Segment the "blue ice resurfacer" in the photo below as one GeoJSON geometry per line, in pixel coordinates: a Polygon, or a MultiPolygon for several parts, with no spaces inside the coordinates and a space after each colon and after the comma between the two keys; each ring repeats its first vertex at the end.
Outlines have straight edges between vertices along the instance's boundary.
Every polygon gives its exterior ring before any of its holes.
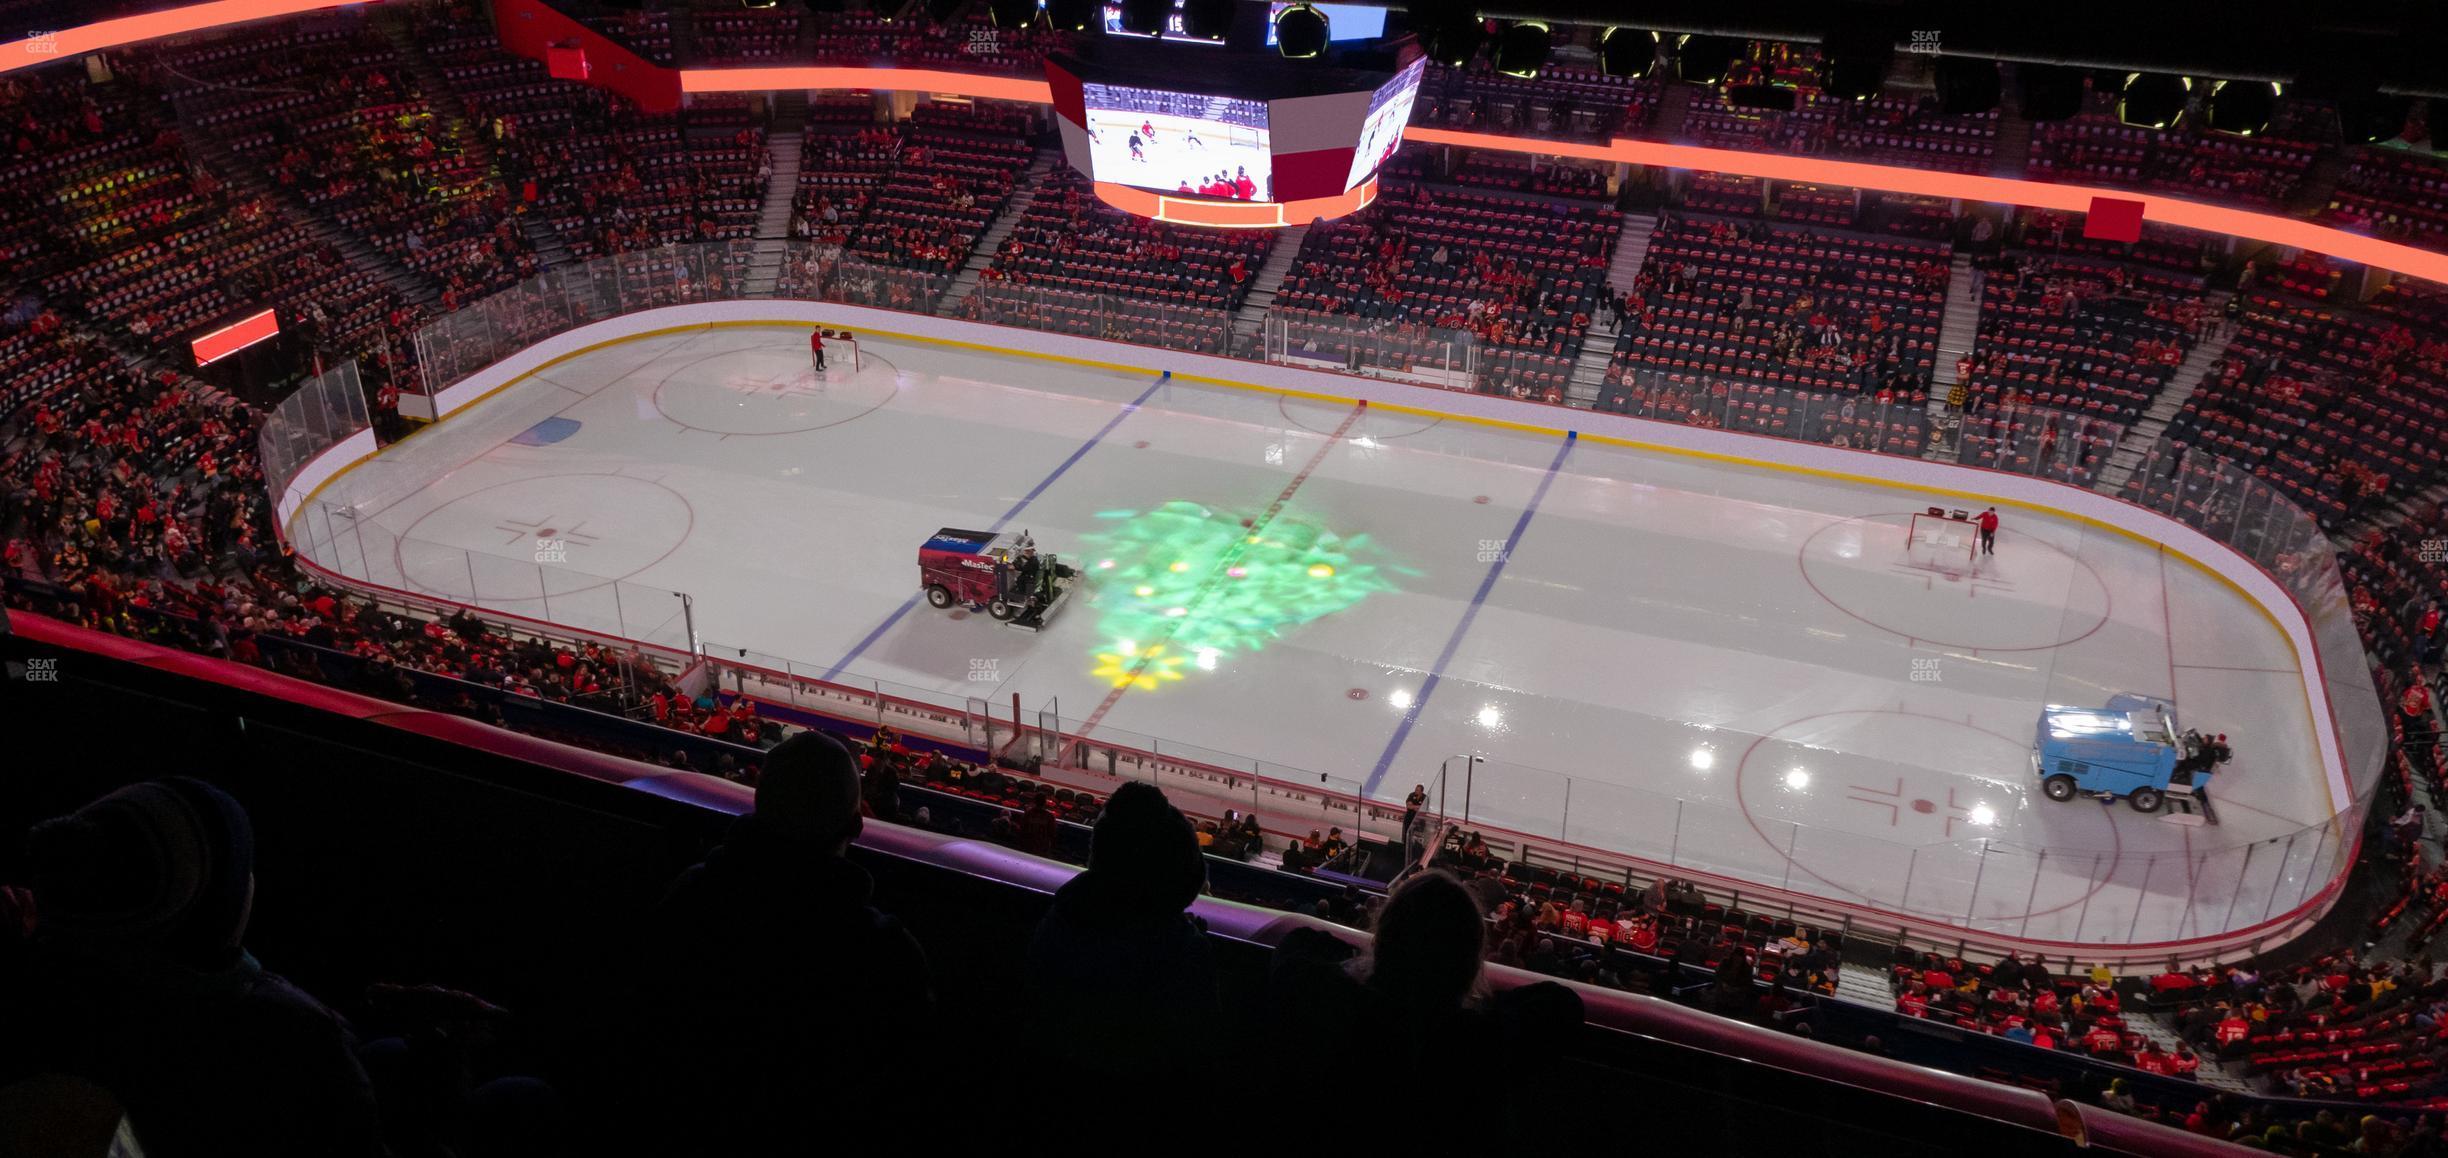
{"type": "Polygon", "coordinates": [[[2034,771],[2049,799],[2062,802],[2086,792],[2106,801],[2122,795],[2137,812],[2154,813],[2175,793],[2180,813],[2201,817],[2192,823],[2216,823],[2206,790],[2215,765],[2224,761],[2226,751],[2197,734],[2178,730],[2172,702],[2138,694],[2119,693],[2100,708],[2047,705],[2040,714],[2032,756],[2034,771]]]}

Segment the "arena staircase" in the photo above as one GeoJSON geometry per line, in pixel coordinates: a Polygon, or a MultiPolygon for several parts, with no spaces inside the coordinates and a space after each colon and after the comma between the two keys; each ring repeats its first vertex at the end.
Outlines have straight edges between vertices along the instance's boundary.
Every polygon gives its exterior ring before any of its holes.
{"type": "MultiPolygon", "coordinates": [[[[1575,406],[1594,407],[1622,330],[1602,303],[1585,335],[1566,389],[1567,402],[1575,406]]],[[[1622,231],[1610,262],[1604,288],[1610,296],[1629,293],[1642,266],[1658,220],[1653,214],[1633,213],[1624,215],[1622,231]]]]}
{"type": "Polygon", "coordinates": [[[1629,213],[1624,216],[1622,231],[1608,270],[1606,285],[1612,293],[1630,292],[1644,261],[1659,219],[1654,215],[1645,213],[1629,213]]]}
{"type": "Polygon", "coordinates": [[[2316,156],[2304,175],[2285,197],[2284,209],[2291,214],[2309,216],[2321,212],[2327,208],[2341,178],[2351,165],[2358,150],[2332,145],[2316,156]]]}
{"type": "Polygon", "coordinates": [[[999,254],[1001,247],[1027,214],[1058,161],[1056,154],[1041,149],[1033,158],[1010,199],[972,248],[969,258],[955,274],[938,312],[951,317],[981,282],[981,275],[999,254]]]}
{"type": "Polygon", "coordinates": [[[1894,1009],[1896,999],[1884,957],[1847,952],[1841,961],[1837,973],[1837,997],[1860,1006],[1882,1009],[1894,1009]]]}
{"type": "Polygon", "coordinates": [[[2020,178],[2024,176],[2030,153],[2031,141],[2031,123],[2011,110],[2001,110],[1997,130],[1990,174],[1997,177],[2020,178]]]}
{"type": "MultiPolygon", "coordinates": [[[[405,13],[377,22],[382,33],[415,77],[427,103],[443,127],[452,146],[467,151],[493,180],[507,188],[514,206],[518,201],[518,187],[502,168],[500,158],[485,135],[467,121],[461,97],[423,47],[417,44],[405,13]]],[[[520,226],[543,269],[572,261],[572,255],[558,233],[539,213],[520,213],[520,226]]]]}
{"type": "Polygon", "coordinates": [[[1618,333],[1608,317],[1602,316],[1593,321],[1585,336],[1566,387],[1565,398],[1570,405],[1586,408],[1595,407],[1604,381],[1605,372],[1613,357],[1618,333]]]}
{"type": "Polygon", "coordinates": [[[803,127],[807,104],[805,90],[791,90],[778,97],[767,138],[771,168],[760,215],[752,236],[756,247],[750,262],[746,289],[750,297],[770,297],[774,293],[788,255],[791,223],[801,174],[803,127]]]}
{"type": "MultiPolygon", "coordinates": [[[[2200,1063],[2194,1078],[2202,1084],[2213,1089],[2242,1094],[2254,1094],[2258,1092],[2241,1077],[2228,1071],[2224,1065],[2208,1051],[2197,1051],[2196,1056],[2200,1063]]],[[[2164,1052],[2172,1052],[2183,1043],[2181,1038],[2159,1014],[2145,1013],[2138,1016],[2130,1016],[2123,1019],[2130,1030],[2157,1046],[2164,1052]]]]}
{"type": "Polygon", "coordinates": [[[361,237],[335,226],[326,214],[313,212],[299,196],[276,187],[261,167],[237,155],[216,133],[199,127],[189,113],[186,92],[174,94],[171,101],[183,143],[191,156],[224,183],[226,192],[261,199],[279,207],[282,219],[306,229],[318,240],[335,248],[352,268],[377,273],[402,302],[427,304],[440,296],[431,281],[389,258],[361,237]]]}
{"type": "Polygon", "coordinates": [[[1254,357],[1262,350],[1264,322],[1284,279],[1299,258],[1309,226],[1302,225],[1279,230],[1265,259],[1252,276],[1249,289],[1235,313],[1232,325],[1232,350],[1254,357]]]}
{"type": "MultiPolygon", "coordinates": [[[[2196,344],[2163,390],[2141,418],[2126,433],[2100,474],[2098,488],[2112,494],[2121,489],[2140,464],[2145,453],[2159,438],[2208,373],[2222,358],[2237,327],[2223,327],[2209,338],[2196,344]]],[[[2228,292],[2215,292],[2204,297],[2204,305],[2209,317],[2222,317],[2228,292]]]]}
{"type": "Polygon", "coordinates": [[[1653,117],[1647,137],[1664,141],[1682,141],[1695,86],[1687,84],[1668,84],[1653,117]]]}
{"type": "Polygon", "coordinates": [[[1957,362],[1974,350],[1977,341],[1980,305],[1980,278],[1974,269],[1969,254],[1957,253],[1950,264],[1949,288],[1938,341],[1938,351],[1933,372],[1933,395],[1941,395],[1958,382],[1957,362]]]}
{"type": "Polygon", "coordinates": [[[1923,458],[1951,462],[1957,459],[1956,440],[1962,417],[1948,402],[1949,394],[1960,379],[1955,364],[1975,348],[1978,336],[1980,275],[1973,269],[1969,255],[1957,252],[1950,264],[1948,297],[1942,321],[1927,408],[1930,416],[1932,435],[1924,451],[1923,458]]]}

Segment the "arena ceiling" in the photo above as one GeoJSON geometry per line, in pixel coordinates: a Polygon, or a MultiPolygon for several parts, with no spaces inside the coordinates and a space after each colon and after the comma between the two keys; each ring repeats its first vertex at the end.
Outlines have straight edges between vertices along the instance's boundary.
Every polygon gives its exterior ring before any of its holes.
{"type": "Polygon", "coordinates": [[[1746,0],[1738,5],[1709,0],[1488,0],[1481,13],[1496,17],[1535,17],[1557,22],[1630,25],[1675,32],[1714,33],[1759,38],[1819,41],[1841,26],[1885,28],[1904,46],[1915,32],[1931,32],[1938,51],[1949,54],[2119,69],[2167,70],[2208,77],[2274,79],[2316,88],[2371,80],[2401,91],[2448,96],[2448,7],[2431,0],[2302,0],[2287,5],[2268,0],[2058,0],[2027,4],[1979,4],[1953,0],[1746,0]]]}
{"type": "MultiPolygon", "coordinates": [[[[2026,4],[1983,4],[1952,0],[1608,0],[1480,0],[1475,9],[1486,16],[1817,42],[1840,28],[1882,27],[1904,46],[1915,32],[1933,33],[1938,51],[1947,54],[2118,69],[2168,70],[2204,77],[2276,79],[2318,96],[2368,83],[2411,95],[2448,96],[2448,5],[2434,0],[2060,0],[2026,4]]],[[[62,0],[33,6],[55,27],[181,6],[161,0],[62,0]]],[[[806,0],[815,9],[921,8],[950,0],[806,0]]],[[[566,0],[567,10],[684,7],[678,0],[566,0]]]]}

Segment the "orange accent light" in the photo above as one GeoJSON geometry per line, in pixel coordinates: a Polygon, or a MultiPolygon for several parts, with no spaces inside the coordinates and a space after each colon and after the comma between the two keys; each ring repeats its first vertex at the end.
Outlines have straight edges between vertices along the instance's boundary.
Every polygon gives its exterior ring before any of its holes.
{"type": "Polygon", "coordinates": [[[0,73],[51,63],[113,48],[217,27],[343,6],[351,0],[213,0],[198,4],[42,32],[0,44],[0,73]]]}
{"type": "Polygon", "coordinates": [[[1679,168],[2075,212],[2087,212],[2096,196],[2141,201],[2147,221],[2315,251],[2331,257],[2436,282],[2448,283],[2448,256],[2290,217],[2213,205],[2158,194],[2016,179],[1931,171],[1877,164],[1747,152],[1617,138],[1608,144],[1543,141],[1417,126],[1405,129],[1406,141],[1679,168]]]}
{"type": "Polygon", "coordinates": [[[1333,196],[1286,202],[1245,202],[1173,195],[1107,182],[1094,182],[1094,191],[1099,199],[1128,213],[1165,222],[1223,228],[1271,229],[1308,224],[1318,218],[1333,220],[1365,208],[1378,197],[1378,181],[1374,178],[1347,192],[1333,196]]]}
{"type": "Polygon", "coordinates": [[[1052,103],[1051,85],[1041,77],[1029,79],[937,70],[857,67],[754,67],[684,69],[679,73],[683,93],[752,92],[798,89],[833,89],[911,91],[1042,104],[1052,103]]]}
{"type": "Polygon", "coordinates": [[[198,337],[191,342],[191,351],[199,368],[236,353],[243,349],[277,335],[280,331],[274,309],[267,308],[255,314],[198,337]]]}

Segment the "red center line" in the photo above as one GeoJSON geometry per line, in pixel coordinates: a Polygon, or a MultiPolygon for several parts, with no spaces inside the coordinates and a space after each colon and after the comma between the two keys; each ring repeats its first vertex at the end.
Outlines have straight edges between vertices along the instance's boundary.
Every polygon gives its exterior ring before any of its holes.
{"type": "Polygon", "coordinates": [[[1262,538],[1265,530],[1287,505],[1294,493],[1308,480],[1326,456],[1338,444],[1367,409],[1367,400],[1359,401],[1264,512],[1214,564],[1193,595],[1184,614],[1175,618],[1157,640],[1144,647],[1128,671],[1073,735],[1083,737],[1089,734],[1136,682],[1151,661],[1193,617],[1253,541],[1262,538]]]}

